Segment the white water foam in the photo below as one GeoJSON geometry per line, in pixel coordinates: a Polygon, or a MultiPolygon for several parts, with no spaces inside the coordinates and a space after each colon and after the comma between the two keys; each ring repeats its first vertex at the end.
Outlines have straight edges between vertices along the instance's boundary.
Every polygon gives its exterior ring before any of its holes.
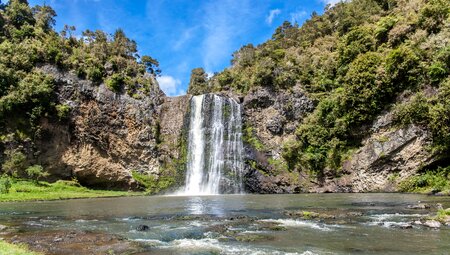
{"type": "Polygon", "coordinates": [[[324,231],[330,231],[332,230],[331,226],[325,224],[321,224],[308,221],[299,220],[287,219],[264,219],[266,220],[261,220],[259,221],[266,222],[271,222],[280,224],[281,226],[288,227],[305,227],[319,230],[324,231]]]}
{"type": "Polygon", "coordinates": [[[201,239],[180,239],[169,242],[162,242],[158,240],[150,239],[135,239],[135,241],[144,242],[148,244],[153,245],[158,248],[162,249],[166,249],[173,250],[182,254],[188,254],[202,252],[222,254],[256,255],[314,255],[318,254],[311,251],[306,251],[301,253],[295,252],[286,252],[280,251],[264,248],[244,246],[240,245],[223,243],[215,239],[209,238],[205,238],[201,239]]]}

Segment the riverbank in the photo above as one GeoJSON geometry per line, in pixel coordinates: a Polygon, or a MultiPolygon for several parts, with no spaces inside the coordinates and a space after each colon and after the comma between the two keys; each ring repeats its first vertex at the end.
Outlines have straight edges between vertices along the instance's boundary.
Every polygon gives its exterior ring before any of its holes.
{"type": "Polygon", "coordinates": [[[22,180],[11,181],[11,186],[8,193],[4,194],[0,194],[0,202],[32,201],[49,200],[60,200],[65,199],[86,198],[109,197],[138,196],[145,194],[142,192],[120,191],[102,190],[95,190],[83,187],[78,183],[74,181],[58,181],[54,183],[40,182],[39,183],[22,180]]]}
{"type": "Polygon", "coordinates": [[[18,245],[9,243],[2,240],[0,240],[0,254],[5,255],[40,255],[43,253],[38,253],[30,251],[25,245],[21,244],[18,245]]]}

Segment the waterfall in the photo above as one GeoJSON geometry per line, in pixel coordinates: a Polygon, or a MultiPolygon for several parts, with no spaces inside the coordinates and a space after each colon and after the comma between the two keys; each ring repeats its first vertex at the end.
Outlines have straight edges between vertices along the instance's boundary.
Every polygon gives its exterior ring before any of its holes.
{"type": "Polygon", "coordinates": [[[241,106],[233,99],[210,94],[191,97],[188,142],[188,154],[187,163],[186,182],[184,190],[184,195],[208,195],[226,193],[243,193],[243,188],[242,184],[243,160],[242,125],[241,114],[241,106]]]}

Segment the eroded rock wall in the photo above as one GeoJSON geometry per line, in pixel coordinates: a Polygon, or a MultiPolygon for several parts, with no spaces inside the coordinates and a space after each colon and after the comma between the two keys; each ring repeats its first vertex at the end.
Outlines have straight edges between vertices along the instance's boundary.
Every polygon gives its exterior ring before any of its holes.
{"type": "Polygon", "coordinates": [[[60,122],[43,120],[43,140],[36,142],[39,149],[38,160],[54,177],[75,177],[84,185],[106,188],[128,188],[136,185],[130,174],[132,170],[149,173],[158,173],[159,167],[157,144],[158,136],[157,128],[160,110],[164,95],[156,85],[150,95],[139,95],[140,98],[134,98],[126,94],[116,94],[106,88],[104,84],[96,85],[89,81],[80,79],[74,74],[62,71],[53,66],[42,66],[42,71],[53,76],[57,85],[57,95],[59,103],[70,106],[70,115],[66,121],[60,122]]]}

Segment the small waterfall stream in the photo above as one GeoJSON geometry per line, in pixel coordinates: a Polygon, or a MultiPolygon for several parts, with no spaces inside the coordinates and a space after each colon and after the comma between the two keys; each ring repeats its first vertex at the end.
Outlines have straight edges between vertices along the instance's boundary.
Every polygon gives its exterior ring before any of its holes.
{"type": "Polygon", "coordinates": [[[191,104],[188,143],[188,157],[186,179],[186,183],[183,194],[188,195],[209,195],[227,193],[243,193],[242,174],[244,166],[243,161],[241,106],[233,99],[210,94],[191,97],[191,104]]]}

